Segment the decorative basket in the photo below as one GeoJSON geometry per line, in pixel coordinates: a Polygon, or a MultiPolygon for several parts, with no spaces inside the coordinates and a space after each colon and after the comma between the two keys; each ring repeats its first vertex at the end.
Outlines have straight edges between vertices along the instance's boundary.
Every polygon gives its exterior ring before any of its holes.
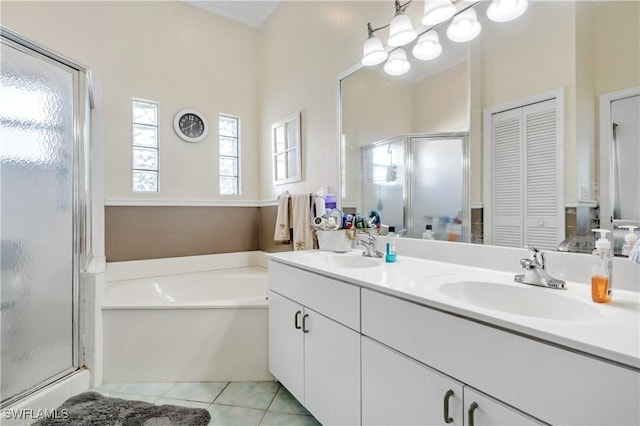
{"type": "Polygon", "coordinates": [[[315,231],[317,237],[319,249],[324,251],[343,252],[351,250],[352,246],[352,242],[355,238],[352,231],[344,229],[334,230],[321,230],[319,229],[315,231]]]}

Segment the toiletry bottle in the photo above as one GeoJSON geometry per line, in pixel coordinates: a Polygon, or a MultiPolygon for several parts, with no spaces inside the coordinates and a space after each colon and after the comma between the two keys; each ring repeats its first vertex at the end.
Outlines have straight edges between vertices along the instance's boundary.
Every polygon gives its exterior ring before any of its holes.
{"type": "Polygon", "coordinates": [[[427,224],[425,227],[425,230],[422,235],[422,238],[425,239],[433,240],[434,238],[432,229],[432,225],[427,224]]]}
{"type": "Polygon", "coordinates": [[[388,263],[392,263],[396,261],[397,253],[396,255],[397,237],[395,233],[395,227],[391,226],[389,228],[388,239],[386,245],[386,250],[385,261],[388,263]]]}
{"type": "Polygon", "coordinates": [[[620,228],[628,229],[629,231],[624,238],[624,243],[621,254],[628,257],[632,249],[638,240],[638,236],[636,235],[634,231],[637,227],[635,226],[630,225],[626,226],[620,226],[620,228]]]}
{"type": "Polygon", "coordinates": [[[596,247],[592,254],[591,282],[592,292],[592,300],[597,303],[609,303],[611,300],[612,278],[612,262],[611,243],[606,237],[608,230],[598,229],[593,229],[592,232],[600,232],[600,236],[595,243],[596,247]]]}

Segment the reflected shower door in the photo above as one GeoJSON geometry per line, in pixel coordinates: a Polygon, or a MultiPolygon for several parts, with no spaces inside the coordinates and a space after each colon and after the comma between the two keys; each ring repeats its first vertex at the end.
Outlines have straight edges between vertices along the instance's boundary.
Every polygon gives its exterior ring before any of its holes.
{"type": "Polygon", "coordinates": [[[405,217],[405,182],[406,178],[405,157],[405,138],[400,138],[368,146],[362,148],[362,159],[363,169],[362,174],[363,208],[362,215],[368,215],[370,211],[377,211],[380,215],[383,224],[394,226],[397,232],[404,229],[405,217]]]}
{"type": "Polygon", "coordinates": [[[436,239],[456,241],[468,241],[466,227],[462,223],[466,209],[465,202],[464,137],[423,137],[410,139],[412,166],[412,175],[410,181],[410,205],[409,236],[420,238],[425,229],[425,225],[432,225],[433,233],[436,239]]]}
{"type": "Polygon", "coordinates": [[[77,71],[3,38],[1,45],[0,112],[1,252],[2,267],[1,272],[1,390],[3,406],[75,369],[77,362],[74,331],[74,245],[74,142],[76,135],[75,114],[78,78],[77,71]]]}

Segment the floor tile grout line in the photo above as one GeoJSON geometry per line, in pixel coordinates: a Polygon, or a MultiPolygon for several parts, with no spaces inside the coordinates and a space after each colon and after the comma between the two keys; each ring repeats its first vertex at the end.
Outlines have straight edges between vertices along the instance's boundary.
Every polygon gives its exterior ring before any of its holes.
{"type": "Polygon", "coordinates": [[[264,419],[269,411],[270,408],[277,395],[280,391],[282,389],[282,385],[281,383],[276,381],[277,386],[278,386],[275,393],[274,393],[273,397],[265,410],[263,415],[258,423],[258,426],[260,426],[264,420],[264,419]]]}

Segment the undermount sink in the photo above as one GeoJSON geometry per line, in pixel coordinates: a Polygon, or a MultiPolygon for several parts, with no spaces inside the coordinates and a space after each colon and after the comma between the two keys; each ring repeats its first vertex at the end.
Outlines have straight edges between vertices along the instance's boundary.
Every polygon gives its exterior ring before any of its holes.
{"type": "Polygon", "coordinates": [[[476,281],[462,281],[442,284],[437,290],[448,297],[477,307],[524,316],[546,319],[568,321],[583,321],[597,319],[601,314],[598,308],[586,301],[584,302],[566,297],[561,294],[563,290],[551,290],[533,286],[527,287],[476,281]]]}
{"type": "Polygon", "coordinates": [[[381,265],[382,260],[359,256],[343,254],[330,254],[328,255],[319,255],[312,258],[311,262],[317,266],[321,267],[336,268],[351,269],[372,268],[381,265]]]}

